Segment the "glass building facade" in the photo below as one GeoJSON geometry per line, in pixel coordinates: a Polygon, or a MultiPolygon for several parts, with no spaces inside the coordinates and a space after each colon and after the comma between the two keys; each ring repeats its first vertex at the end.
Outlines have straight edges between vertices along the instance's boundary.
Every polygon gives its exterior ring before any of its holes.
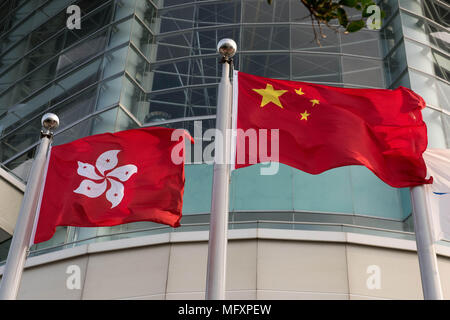
{"type": "MultiPolygon", "coordinates": [[[[215,48],[221,38],[233,38],[239,46],[235,60],[235,69],[260,76],[358,88],[394,88],[400,85],[412,88],[426,100],[427,106],[423,113],[428,129],[430,148],[450,148],[450,75],[449,44],[450,0],[385,0],[378,2],[386,14],[381,30],[364,29],[354,34],[338,33],[325,27],[318,46],[307,10],[298,0],[276,0],[269,6],[266,0],[193,1],[171,0],[3,0],[0,5],[0,164],[12,174],[26,181],[39,137],[41,115],[47,112],[57,113],[61,124],[55,135],[54,146],[90,135],[148,126],[162,126],[188,129],[201,148],[212,142],[202,139],[202,132],[215,126],[217,88],[222,71],[215,48]],[[67,29],[67,7],[74,4],[81,8],[80,29],[67,29]]],[[[350,166],[331,170],[319,175],[310,175],[283,165],[275,176],[259,176],[259,164],[233,172],[230,188],[230,228],[269,228],[359,232],[414,240],[409,190],[390,188],[363,166],[350,166]]],[[[208,230],[213,167],[196,159],[187,165],[182,227],[176,229],[148,222],[135,223],[108,228],[59,228],[52,240],[34,247],[34,254],[92,242],[174,231],[208,230]]],[[[1,252],[6,253],[9,243],[5,242],[1,252]]]]}

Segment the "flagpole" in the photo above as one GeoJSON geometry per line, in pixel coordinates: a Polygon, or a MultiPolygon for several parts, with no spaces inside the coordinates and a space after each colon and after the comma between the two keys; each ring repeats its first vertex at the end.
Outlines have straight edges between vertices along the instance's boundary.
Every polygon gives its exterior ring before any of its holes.
{"type": "Polygon", "coordinates": [[[225,287],[227,244],[229,201],[230,157],[231,102],[231,99],[230,66],[237,47],[235,42],[231,39],[222,39],[218,44],[217,48],[222,57],[222,75],[218,90],[218,97],[216,123],[217,134],[223,137],[222,142],[216,134],[216,154],[214,168],[210,222],[210,227],[208,249],[207,276],[205,298],[208,300],[225,300],[225,287]]]}
{"type": "Polygon", "coordinates": [[[36,213],[36,209],[39,198],[48,150],[53,136],[52,130],[56,129],[59,124],[59,118],[54,114],[48,113],[43,116],[41,121],[43,129],[41,131],[41,138],[39,146],[31,168],[21,207],[13,234],[13,236],[0,285],[0,300],[16,300],[26,258],[29,249],[29,245],[36,213]]]}
{"type": "Polygon", "coordinates": [[[423,185],[412,187],[410,189],[413,211],[413,215],[416,240],[422,284],[423,295],[425,300],[443,300],[443,294],[439,274],[436,255],[429,217],[428,216],[425,190],[423,185]]]}

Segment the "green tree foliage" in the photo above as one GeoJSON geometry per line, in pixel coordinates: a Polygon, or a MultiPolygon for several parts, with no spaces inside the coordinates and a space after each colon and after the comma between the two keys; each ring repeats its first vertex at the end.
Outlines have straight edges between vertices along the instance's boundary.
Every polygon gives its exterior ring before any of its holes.
{"type": "MultiPolygon", "coordinates": [[[[339,23],[344,29],[344,33],[356,32],[362,29],[365,25],[365,18],[369,17],[372,13],[367,9],[372,5],[377,5],[373,0],[339,0],[341,1],[333,0],[299,0],[308,10],[310,14],[317,43],[321,45],[315,29],[314,23],[315,21],[320,31],[321,38],[326,36],[322,33],[321,24],[323,24],[334,30],[338,31],[338,29],[330,25],[330,21],[337,19],[339,23]],[[350,7],[361,12],[361,18],[357,20],[349,20],[347,11],[350,7]]],[[[267,0],[270,5],[274,0],[267,0]]],[[[381,12],[382,18],[385,12],[381,12]]]]}

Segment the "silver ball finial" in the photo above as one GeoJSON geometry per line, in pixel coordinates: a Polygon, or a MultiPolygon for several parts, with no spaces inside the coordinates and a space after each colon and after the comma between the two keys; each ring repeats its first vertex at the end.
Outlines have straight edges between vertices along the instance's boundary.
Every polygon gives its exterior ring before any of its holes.
{"type": "Polygon", "coordinates": [[[42,118],[41,123],[44,129],[48,131],[52,131],[56,129],[59,125],[59,119],[57,115],[52,113],[47,113],[42,116],[42,118]]]}
{"type": "Polygon", "coordinates": [[[217,52],[226,60],[227,60],[234,56],[237,50],[237,46],[234,40],[228,38],[220,40],[217,46],[217,52]]]}

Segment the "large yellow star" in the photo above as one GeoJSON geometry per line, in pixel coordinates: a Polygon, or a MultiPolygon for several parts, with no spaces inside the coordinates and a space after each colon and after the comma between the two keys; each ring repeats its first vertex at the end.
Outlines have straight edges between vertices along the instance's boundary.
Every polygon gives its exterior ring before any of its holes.
{"type": "Polygon", "coordinates": [[[300,113],[301,117],[301,120],[308,120],[308,116],[310,116],[309,112],[308,114],[307,111],[306,109],[304,113],[300,113]]]}
{"type": "Polygon", "coordinates": [[[313,107],[317,104],[320,104],[320,101],[316,99],[311,100],[309,101],[311,102],[313,107]]]}
{"type": "Polygon", "coordinates": [[[265,89],[252,89],[259,94],[263,96],[260,107],[264,107],[266,105],[271,102],[280,107],[280,108],[284,108],[283,107],[279,99],[279,97],[289,90],[275,90],[271,84],[267,84],[265,89]]]}

